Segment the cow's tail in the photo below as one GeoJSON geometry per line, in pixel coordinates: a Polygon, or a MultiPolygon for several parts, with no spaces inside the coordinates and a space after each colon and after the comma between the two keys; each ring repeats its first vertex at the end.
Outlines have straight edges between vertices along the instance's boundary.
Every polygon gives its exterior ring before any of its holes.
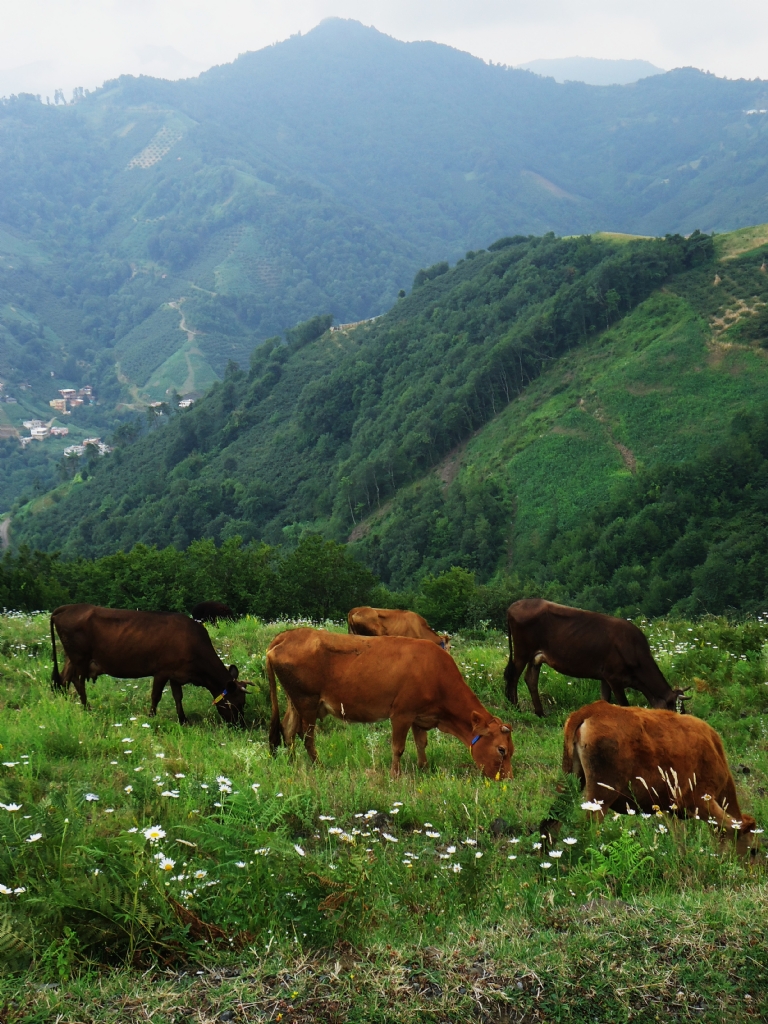
{"type": "Polygon", "coordinates": [[[583,723],[584,717],[578,711],[568,717],[564,727],[564,740],[562,768],[564,774],[575,774],[581,776],[580,763],[576,746],[576,737],[579,729],[583,723]]]}
{"type": "Polygon", "coordinates": [[[50,630],[52,649],[53,668],[51,680],[51,684],[52,688],[57,689],[63,688],[63,682],[58,668],[57,659],[54,622],[52,614],[50,620],[50,630]]]}
{"type": "Polygon", "coordinates": [[[283,739],[283,732],[280,717],[280,713],[276,685],[276,678],[270,655],[269,649],[266,656],[266,671],[269,684],[272,715],[270,724],[269,739],[270,751],[274,754],[283,739]]]}

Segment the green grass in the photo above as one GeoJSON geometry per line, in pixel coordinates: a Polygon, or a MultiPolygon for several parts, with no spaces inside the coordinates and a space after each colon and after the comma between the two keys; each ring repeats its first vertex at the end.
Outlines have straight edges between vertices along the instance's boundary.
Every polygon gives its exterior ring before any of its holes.
{"type": "MultiPolygon", "coordinates": [[[[0,617],[0,754],[0,799],[11,811],[0,808],[0,884],[24,892],[0,895],[0,1000],[8,1021],[213,1021],[229,1009],[241,1020],[328,1021],[747,1020],[768,1014],[768,974],[766,857],[742,860],[704,824],[623,818],[596,826],[584,820],[578,796],[560,773],[562,723],[569,711],[597,697],[597,684],[541,674],[548,718],[537,720],[524,699],[522,711],[510,714],[501,694],[507,643],[501,633],[453,641],[457,663],[485,704],[513,723],[514,779],[498,785],[480,779],[465,748],[452,738],[430,733],[428,772],[416,773],[414,747],[407,745],[402,778],[390,780],[389,723],[366,728],[325,720],[316,741],[322,764],[312,769],[303,749],[270,758],[266,742],[268,696],[262,669],[265,646],[280,627],[248,618],[212,631],[218,651],[257,684],[248,699],[248,730],[233,732],[219,723],[206,692],[186,687],[184,703],[193,725],[180,728],[168,693],[155,720],[147,718],[149,682],[102,679],[90,685],[91,711],[52,692],[46,615],[0,617]],[[552,845],[539,848],[541,820],[556,817],[563,824],[552,845]],[[142,832],[158,825],[166,835],[152,844],[142,832]],[[175,862],[165,871],[156,854],[175,862]]],[[[743,805],[763,823],[768,817],[766,624],[654,623],[647,629],[669,680],[695,686],[693,708],[722,732],[743,805]]]]}

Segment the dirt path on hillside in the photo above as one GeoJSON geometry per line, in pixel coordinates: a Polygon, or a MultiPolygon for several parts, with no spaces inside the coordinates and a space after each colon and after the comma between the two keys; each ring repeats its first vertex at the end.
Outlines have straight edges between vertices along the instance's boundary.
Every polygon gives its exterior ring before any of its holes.
{"type": "Polygon", "coordinates": [[[9,547],[10,541],[10,533],[11,517],[9,516],[0,522],[0,550],[5,550],[9,547]]]}

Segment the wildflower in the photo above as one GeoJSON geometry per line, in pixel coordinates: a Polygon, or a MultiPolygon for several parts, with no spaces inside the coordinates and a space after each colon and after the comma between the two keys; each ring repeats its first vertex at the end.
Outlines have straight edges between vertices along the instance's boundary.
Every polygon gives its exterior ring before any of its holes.
{"type": "Polygon", "coordinates": [[[150,724],[148,723],[142,723],[142,727],[145,728],[150,728],[150,724]]]}
{"type": "Polygon", "coordinates": [[[200,783],[200,788],[202,788],[205,790],[207,790],[209,788],[208,784],[203,784],[205,783],[201,784],[200,783]]]}
{"type": "Polygon", "coordinates": [[[477,845],[477,841],[474,839],[468,838],[464,838],[466,839],[462,841],[464,845],[472,846],[473,847],[477,845]]]}
{"type": "Polygon", "coordinates": [[[400,841],[397,838],[387,833],[383,832],[381,834],[383,838],[389,842],[396,843],[400,841]]]}
{"type": "Polygon", "coordinates": [[[124,743],[132,743],[134,739],[130,738],[123,738],[121,742],[124,743]]]}
{"type": "Polygon", "coordinates": [[[198,869],[194,874],[195,879],[200,880],[207,876],[207,871],[203,869],[198,869]]]}
{"type": "Polygon", "coordinates": [[[22,809],[23,805],[19,805],[14,803],[4,804],[0,803],[0,807],[1,807],[7,811],[11,812],[15,812],[22,809]]]}
{"type": "Polygon", "coordinates": [[[166,834],[164,830],[159,826],[151,826],[143,831],[144,837],[152,843],[154,843],[161,839],[165,838],[166,834]]]}
{"type": "Polygon", "coordinates": [[[446,847],[446,850],[447,854],[451,855],[455,853],[457,848],[453,845],[446,847]]]}
{"type": "Polygon", "coordinates": [[[542,847],[542,845],[539,841],[538,843],[534,843],[532,846],[533,850],[539,851],[542,847]]]}
{"type": "Polygon", "coordinates": [[[659,833],[662,834],[666,834],[668,831],[667,827],[662,824],[659,824],[658,829],[659,833]]]}
{"type": "Polygon", "coordinates": [[[455,863],[451,866],[451,870],[456,874],[460,873],[462,869],[460,864],[456,863],[455,863]]]}
{"type": "Polygon", "coordinates": [[[425,821],[424,826],[425,829],[434,827],[432,823],[430,822],[426,822],[425,821]]]}
{"type": "Polygon", "coordinates": [[[298,844],[294,844],[294,848],[298,855],[302,857],[304,857],[305,856],[305,852],[303,848],[299,845],[298,844]]]}
{"type": "Polygon", "coordinates": [[[475,854],[475,858],[478,859],[482,858],[483,854],[481,851],[476,851],[475,854]]]}
{"type": "Polygon", "coordinates": [[[163,791],[160,796],[171,798],[179,798],[179,790],[171,790],[167,791],[163,791]]]}
{"type": "Polygon", "coordinates": [[[508,858],[509,860],[513,860],[517,859],[517,855],[511,854],[513,855],[508,855],[508,858]]]}
{"type": "Polygon", "coordinates": [[[16,887],[18,888],[14,888],[13,893],[16,894],[21,894],[27,891],[25,887],[16,887]]]}
{"type": "Polygon", "coordinates": [[[581,804],[581,809],[587,811],[597,812],[602,810],[602,805],[603,801],[593,800],[595,801],[586,801],[581,804]]]}
{"type": "Polygon", "coordinates": [[[437,854],[438,858],[447,860],[448,858],[449,860],[449,854],[447,853],[442,853],[438,852],[437,854]]]}
{"type": "Polygon", "coordinates": [[[267,856],[270,852],[270,848],[261,848],[253,850],[256,855],[267,856]]]}
{"type": "Polygon", "coordinates": [[[328,834],[341,835],[343,831],[342,829],[336,826],[328,827],[328,834]]]}
{"type": "Polygon", "coordinates": [[[282,792],[278,792],[276,795],[276,797],[281,798],[283,797],[283,793],[282,792]]]}
{"type": "Polygon", "coordinates": [[[221,785],[232,786],[232,781],[224,776],[218,776],[215,781],[221,785]]]}
{"type": "Polygon", "coordinates": [[[182,773],[176,773],[174,777],[178,779],[182,779],[186,776],[182,773]]]}
{"type": "Polygon", "coordinates": [[[124,791],[128,794],[132,793],[133,791],[133,787],[132,785],[128,785],[124,787],[124,791]]]}
{"type": "Polygon", "coordinates": [[[33,843],[39,840],[43,837],[43,833],[36,833],[29,836],[26,841],[28,843],[33,843]]]}
{"type": "Polygon", "coordinates": [[[218,808],[222,808],[224,806],[219,802],[214,802],[214,804],[213,806],[218,808]]]}
{"type": "Polygon", "coordinates": [[[336,817],[324,815],[320,815],[318,820],[325,821],[334,821],[336,817]]]}
{"type": "Polygon", "coordinates": [[[342,831],[339,836],[342,841],[350,844],[354,844],[355,842],[354,836],[342,831]]]}
{"type": "Polygon", "coordinates": [[[171,871],[175,866],[175,861],[159,853],[156,857],[160,869],[164,871],[171,871]]]}
{"type": "Polygon", "coordinates": [[[159,752],[155,754],[155,757],[159,759],[164,759],[165,755],[163,752],[159,752]]]}
{"type": "Polygon", "coordinates": [[[84,797],[87,802],[95,802],[99,800],[99,796],[93,793],[86,793],[84,797]]]}
{"type": "Polygon", "coordinates": [[[555,859],[558,859],[562,857],[563,851],[561,850],[550,850],[549,856],[555,859]]]}
{"type": "Polygon", "coordinates": [[[258,793],[258,789],[260,788],[260,784],[258,783],[254,783],[251,785],[251,789],[256,793],[258,793]]]}
{"type": "Polygon", "coordinates": [[[236,862],[235,865],[236,867],[242,869],[247,867],[246,863],[241,861],[240,862],[236,862]]]}
{"type": "Polygon", "coordinates": [[[13,889],[9,888],[2,884],[0,884],[0,894],[9,895],[13,894],[13,889]]]}
{"type": "Polygon", "coordinates": [[[426,833],[427,837],[432,838],[440,838],[440,833],[435,831],[426,831],[426,833]]]}
{"type": "Polygon", "coordinates": [[[650,813],[645,813],[641,812],[641,816],[642,818],[647,820],[648,819],[652,816],[651,815],[650,813]]]}
{"type": "Polygon", "coordinates": [[[546,870],[547,869],[551,868],[551,866],[552,866],[550,862],[540,862],[540,867],[546,870]]]}
{"type": "Polygon", "coordinates": [[[764,830],[760,828],[756,828],[752,830],[752,834],[761,834],[765,831],[764,830]]]}
{"type": "Polygon", "coordinates": [[[107,814],[114,813],[114,808],[106,808],[104,812],[105,813],[107,814]]]}
{"type": "Polygon", "coordinates": [[[3,762],[3,765],[10,768],[17,766],[20,762],[3,762]]]}
{"type": "Polygon", "coordinates": [[[219,787],[219,792],[228,795],[232,793],[232,789],[230,785],[220,784],[219,787]]]}
{"type": "Polygon", "coordinates": [[[632,816],[636,814],[637,812],[632,808],[628,808],[627,810],[627,814],[632,816]]]}
{"type": "Polygon", "coordinates": [[[113,726],[115,728],[120,728],[122,727],[123,723],[114,723],[113,726]]]}
{"type": "Polygon", "coordinates": [[[392,808],[389,813],[392,815],[397,815],[399,812],[399,808],[392,808]]]}
{"type": "Polygon", "coordinates": [[[568,837],[563,839],[563,842],[568,845],[571,846],[576,844],[578,840],[572,837],[568,837]]]}
{"type": "Polygon", "coordinates": [[[128,828],[128,833],[136,833],[138,832],[138,828],[137,827],[133,827],[129,829],[128,828]]]}
{"type": "Polygon", "coordinates": [[[393,803],[393,807],[401,807],[403,806],[402,802],[396,801],[393,803]]]}

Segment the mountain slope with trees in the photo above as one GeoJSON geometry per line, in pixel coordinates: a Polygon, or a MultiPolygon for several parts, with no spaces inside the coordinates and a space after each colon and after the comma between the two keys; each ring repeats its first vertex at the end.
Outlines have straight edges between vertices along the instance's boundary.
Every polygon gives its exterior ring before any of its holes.
{"type": "Polygon", "coordinates": [[[245,368],[255,346],[318,313],[344,323],[385,312],[420,267],[458,258],[499,235],[590,232],[607,228],[644,234],[721,230],[768,220],[768,100],[765,82],[727,81],[686,68],[626,86],[592,87],[499,67],[435,43],[402,43],[357,23],[330,19],[305,36],[295,37],[183,82],[123,77],[70,104],[49,105],[27,95],[0,102],[0,382],[13,403],[0,403],[0,503],[5,512],[17,497],[51,488],[64,445],[95,435],[107,436],[150,403],[203,394],[233,360],[245,368]],[[71,429],[68,441],[47,440],[40,450],[19,452],[15,435],[26,418],[49,420],[58,389],[93,384],[97,402],[58,420],[71,429]]]}

